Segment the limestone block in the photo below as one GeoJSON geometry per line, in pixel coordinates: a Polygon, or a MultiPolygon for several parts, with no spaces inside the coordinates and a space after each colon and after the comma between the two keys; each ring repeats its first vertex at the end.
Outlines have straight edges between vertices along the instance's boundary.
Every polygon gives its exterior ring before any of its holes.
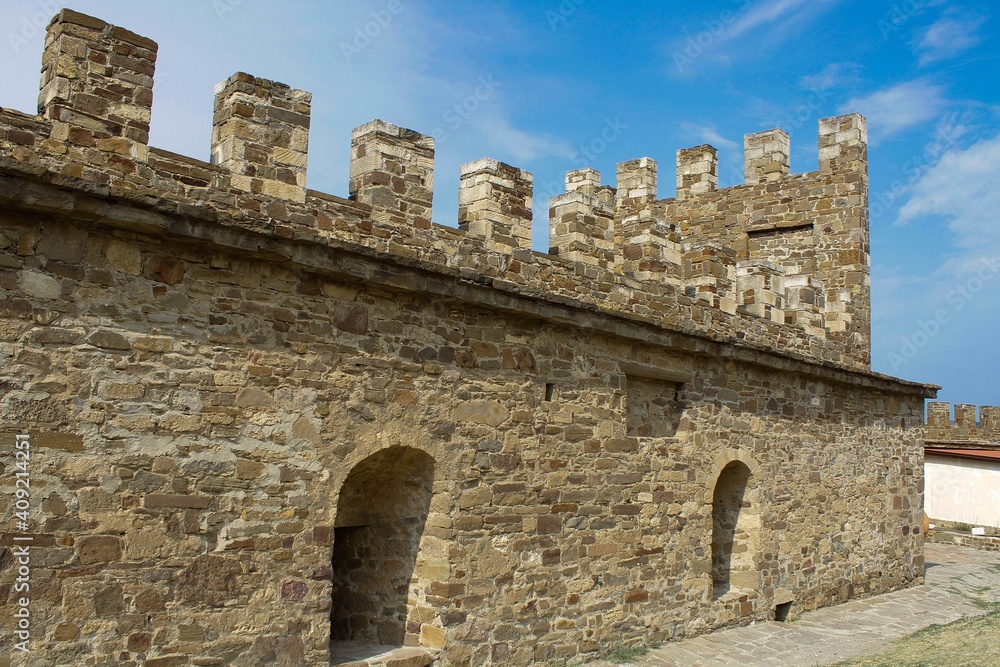
{"type": "Polygon", "coordinates": [[[463,402],[456,407],[453,413],[453,418],[459,421],[467,421],[496,427],[505,422],[510,416],[510,411],[497,401],[485,400],[463,402]]]}

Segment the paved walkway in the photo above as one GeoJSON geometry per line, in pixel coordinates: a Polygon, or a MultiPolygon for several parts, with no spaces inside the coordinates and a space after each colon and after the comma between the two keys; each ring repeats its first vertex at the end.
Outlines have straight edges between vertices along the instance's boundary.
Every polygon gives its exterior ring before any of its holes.
{"type": "Polygon", "coordinates": [[[804,613],[790,623],[765,622],[671,643],[649,653],[640,667],[708,667],[736,665],[774,666],[801,665],[807,667],[826,665],[845,659],[880,652],[892,641],[933,624],[945,624],[966,616],[983,614],[984,610],[973,601],[1000,602],[1000,553],[939,544],[926,544],[926,585],[804,613]]]}

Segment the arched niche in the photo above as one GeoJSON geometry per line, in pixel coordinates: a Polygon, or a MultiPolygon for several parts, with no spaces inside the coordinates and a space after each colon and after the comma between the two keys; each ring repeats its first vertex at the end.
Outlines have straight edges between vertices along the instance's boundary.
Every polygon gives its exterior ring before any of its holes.
{"type": "MultiPolygon", "coordinates": [[[[338,495],[332,559],[331,641],[376,646],[399,646],[404,644],[408,630],[410,590],[414,582],[414,570],[431,501],[434,476],[434,459],[423,451],[408,447],[392,447],[373,454],[355,465],[346,478],[338,495]]],[[[420,630],[410,629],[411,643],[415,643],[420,630]]]]}

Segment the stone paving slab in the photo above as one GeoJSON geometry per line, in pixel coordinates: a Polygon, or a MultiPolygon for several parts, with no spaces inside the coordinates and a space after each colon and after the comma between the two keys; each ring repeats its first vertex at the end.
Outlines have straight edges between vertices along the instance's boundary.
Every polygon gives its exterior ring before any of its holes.
{"type": "Polygon", "coordinates": [[[804,613],[789,623],[768,622],[716,632],[712,634],[671,643],[653,651],[640,663],[632,663],[644,667],[709,667],[735,665],[750,665],[760,667],[795,665],[811,666],[828,665],[844,659],[880,652],[892,641],[933,624],[946,624],[966,616],[981,615],[985,610],[974,601],[1000,602],[1000,553],[976,550],[958,546],[927,543],[925,551],[927,565],[925,585],[804,613]]]}
{"type": "Polygon", "coordinates": [[[436,651],[427,648],[417,647],[371,646],[336,642],[331,644],[331,664],[340,667],[427,667],[432,664],[436,651]]]}

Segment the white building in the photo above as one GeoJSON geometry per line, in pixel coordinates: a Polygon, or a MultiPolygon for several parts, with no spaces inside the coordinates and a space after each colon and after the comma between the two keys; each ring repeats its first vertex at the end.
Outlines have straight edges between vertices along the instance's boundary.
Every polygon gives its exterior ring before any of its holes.
{"type": "Polygon", "coordinates": [[[1000,447],[993,449],[956,449],[940,447],[926,447],[925,452],[925,512],[931,522],[940,521],[958,522],[978,526],[1000,528],[1000,447]]]}

